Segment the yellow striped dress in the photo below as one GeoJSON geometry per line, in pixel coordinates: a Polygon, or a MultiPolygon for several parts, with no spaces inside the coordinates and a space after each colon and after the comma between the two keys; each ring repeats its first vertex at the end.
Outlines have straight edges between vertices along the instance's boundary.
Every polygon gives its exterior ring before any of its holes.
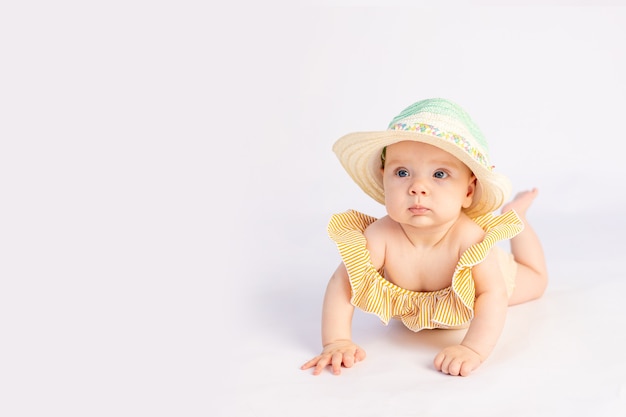
{"type": "Polygon", "coordinates": [[[415,332],[424,329],[465,327],[473,317],[475,291],[471,268],[484,260],[486,256],[498,241],[511,238],[523,230],[523,223],[514,211],[499,215],[488,214],[472,219],[487,232],[482,241],[469,247],[462,255],[457,264],[450,287],[431,292],[417,292],[402,288],[385,279],[383,268],[376,270],[372,265],[363,230],[377,219],[354,210],[349,210],[343,213],[333,215],[328,225],[328,234],[337,245],[339,252],[348,272],[352,292],[351,303],[364,311],[375,314],[386,324],[393,318],[401,320],[404,325],[415,332]]]}

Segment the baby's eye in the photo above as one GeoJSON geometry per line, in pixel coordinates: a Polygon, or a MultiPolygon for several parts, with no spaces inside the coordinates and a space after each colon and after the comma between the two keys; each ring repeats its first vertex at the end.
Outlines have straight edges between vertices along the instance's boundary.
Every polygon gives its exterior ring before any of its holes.
{"type": "Polygon", "coordinates": [[[404,169],[399,169],[396,174],[400,177],[408,177],[409,175],[409,174],[408,170],[404,169]]]}
{"type": "Polygon", "coordinates": [[[449,174],[443,171],[439,170],[440,171],[436,171],[433,175],[435,178],[442,179],[447,177],[448,175],[449,174]]]}

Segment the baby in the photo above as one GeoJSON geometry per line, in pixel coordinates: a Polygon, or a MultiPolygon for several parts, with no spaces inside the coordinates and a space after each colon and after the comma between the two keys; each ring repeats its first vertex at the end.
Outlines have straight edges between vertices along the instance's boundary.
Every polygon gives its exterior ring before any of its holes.
{"type": "Polygon", "coordinates": [[[537,194],[536,189],[519,193],[495,215],[491,213],[501,207],[510,194],[510,180],[495,171],[489,160],[487,144],[481,132],[465,111],[451,101],[443,99],[427,99],[413,104],[394,118],[386,131],[351,133],[339,139],[333,149],[350,176],[367,194],[385,206],[387,214],[379,220],[353,210],[332,216],[328,228],[329,235],[336,243],[343,261],[331,277],[324,296],[322,319],[322,353],[302,365],[302,369],[311,369],[316,376],[328,365],[335,375],[365,358],[365,351],[352,341],[351,324],[355,306],[365,311],[378,315],[386,325],[391,318],[400,319],[410,330],[469,328],[459,345],[445,347],[434,359],[434,367],[445,374],[467,376],[485,361],[497,343],[505,321],[507,306],[534,300],[543,294],[547,285],[547,269],[540,241],[526,220],[526,212],[537,194]],[[510,239],[511,254],[496,246],[496,241],[510,239]]]}

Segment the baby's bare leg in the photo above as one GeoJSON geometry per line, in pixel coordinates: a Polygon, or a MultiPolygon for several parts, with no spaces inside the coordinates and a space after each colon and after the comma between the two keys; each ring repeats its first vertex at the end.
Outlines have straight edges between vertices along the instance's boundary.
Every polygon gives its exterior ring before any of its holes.
{"type": "Polygon", "coordinates": [[[541,243],[537,235],[526,219],[526,212],[537,195],[539,190],[535,189],[518,193],[511,202],[502,207],[502,213],[514,209],[525,224],[524,230],[515,237],[511,239],[511,251],[515,260],[518,264],[515,289],[509,300],[509,305],[514,305],[535,299],[541,297],[547,287],[548,276],[545,258],[541,243]]]}

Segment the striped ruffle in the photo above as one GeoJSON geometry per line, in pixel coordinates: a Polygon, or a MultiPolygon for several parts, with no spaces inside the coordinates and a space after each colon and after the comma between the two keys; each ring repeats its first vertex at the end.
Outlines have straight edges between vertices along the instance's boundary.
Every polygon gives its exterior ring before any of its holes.
{"type": "Polygon", "coordinates": [[[523,229],[523,224],[515,212],[511,211],[501,215],[486,214],[473,220],[486,231],[485,239],[465,250],[458,263],[450,287],[435,292],[419,292],[403,289],[385,279],[383,270],[376,270],[372,264],[363,232],[368,225],[374,222],[375,218],[353,210],[333,215],[328,225],[328,234],[335,242],[348,272],[352,290],[351,303],[364,311],[375,314],[386,324],[393,318],[400,319],[410,330],[417,331],[424,329],[460,327],[466,325],[473,317],[475,291],[471,268],[483,260],[497,241],[511,238],[523,229]]]}

